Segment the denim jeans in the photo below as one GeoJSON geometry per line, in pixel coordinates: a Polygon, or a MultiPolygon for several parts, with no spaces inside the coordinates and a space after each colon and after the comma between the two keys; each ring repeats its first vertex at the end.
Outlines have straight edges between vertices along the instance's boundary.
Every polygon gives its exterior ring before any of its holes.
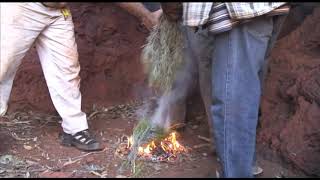
{"type": "Polygon", "coordinates": [[[181,25],[180,27],[184,37],[183,48],[183,53],[184,57],[185,65],[177,74],[177,76],[174,82],[173,88],[170,93],[173,94],[177,97],[172,98],[174,102],[170,103],[168,109],[171,119],[176,121],[172,123],[180,122],[184,122],[186,115],[186,109],[187,97],[189,96],[198,88],[200,89],[201,97],[203,101],[205,108],[206,113],[208,118],[209,124],[212,122],[211,119],[210,104],[211,106],[211,59],[198,58],[200,56],[194,52],[199,48],[194,48],[195,37],[196,37],[194,33],[191,29],[181,25]],[[185,91],[181,89],[187,89],[185,91]],[[178,96],[175,94],[179,94],[178,96]]]}
{"type": "Polygon", "coordinates": [[[261,16],[248,23],[237,26],[230,31],[215,35],[210,34],[206,29],[201,30],[196,33],[193,48],[196,54],[202,59],[210,59],[212,62],[211,85],[212,84],[211,110],[213,129],[217,153],[221,163],[222,173],[222,177],[252,177],[252,167],[254,160],[256,133],[256,129],[258,118],[258,110],[260,101],[262,82],[261,74],[264,70],[266,65],[266,56],[274,37],[274,17],[261,16]]]}
{"type": "Polygon", "coordinates": [[[212,118],[210,110],[211,102],[211,69],[211,60],[212,59],[203,57],[201,53],[200,54],[201,50],[208,47],[208,45],[204,44],[197,44],[197,37],[193,29],[183,26],[182,31],[184,35],[184,60],[188,63],[190,63],[193,68],[192,70],[188,72],[193,78],[193,85],[189,91],[195,91],[196,88],[199,88],[202,100],[204,105],[210,128],[211,132],[213,128],[212,121],[211,117],[212,118]],[[194,85],[198,85],[200,87],[198,87],[194,85]]]}

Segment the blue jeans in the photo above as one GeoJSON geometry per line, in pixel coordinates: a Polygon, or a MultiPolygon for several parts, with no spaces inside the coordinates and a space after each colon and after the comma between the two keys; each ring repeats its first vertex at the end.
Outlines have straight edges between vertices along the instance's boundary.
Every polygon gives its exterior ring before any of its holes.
{"type": "Polygon", "coordinates": [[[258,118],[258,111],[260,100],[262,83],[261,72],[263,72],[266,62],[265,58],[273,37],[274,31],[274,26],[273,17],[267,17],[263,16],[245,24],[240,25],[234,28],[230,31],[215,35],[210,34],[206,29],[198,31],[196,34],[194,49],[197,54],[203,59],[210,59],[212,62],[212,75],[211,73],[212,87],[211,112],[213,124],[215,141],[217,152],[221,163],[222,173],[222,177],[252,177],[252,167],[254,160],[256,133],[256,129],[258,118]]]}

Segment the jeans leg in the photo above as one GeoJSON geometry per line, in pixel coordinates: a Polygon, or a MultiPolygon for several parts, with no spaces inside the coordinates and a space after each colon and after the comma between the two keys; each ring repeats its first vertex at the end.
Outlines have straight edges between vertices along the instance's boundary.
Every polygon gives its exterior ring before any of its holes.
{"type": "MultiPolygon", "coordinates": [[[[263,68],[261,72],[260,71],[260,76],[261,82],[263,82],[267,72],[268,65],[268,59],[271,53],[271,51],[274,46],[281,31],[282,26],[287,17],[287,15],[282,15],[278,16],[274,16],[273,19],[273,30],[272,35],[269,42],[265,57],[265,63],[263,68]]],[[[263,85],[262,88],[263,90],[263,85]]]]}
{"type": "MultiPolygon", "coordinates": [[[[262,69],[259,74],[260,76],[260,81],[262,82],[261,89],[261,90],[262,95],[263,93],[264,80],[267,74],[268,66],[268,59],[271,53],[271,51],[275,44],[281,30],[283,24],[287,17],[287,15],[282,15],[280,16],[274,16],[273,19],[273,30],[272,35],[269,42],[268,47],[266,51],[265,62],[262,69]]],[[[253,166],[257,166],[257,163],[256,152],[255,152],[253,164],[253,166]]]]}
{"type": "Polygon", "coordinates": [[[210,135],[214,136],[213,135],[212,118],[210,109],[211,103],[211,61],[212,61],[211,57],[210,52],[212,52],[212,47],[213,37],[208,37],[207,32],[203,31],[199,36],[197,32],[196,34],[193,29],[189,28],[185,28],[185,35],[187,43],[186,44],[188,52],[184,53],[188,56],[187,57],[192,59],[195,63],[196,69],[195,77],[197,72],[197,75],[201,96],[204,104],[209,126],[210,126],[210,135]]]}
{"type": "Polygon", "coordinates": [[[190,94],[195,90],[197,81],[198,73],[197,65],[196,60],[192,51],[189,44],[188,33],[189,29],[184,26],[180,26],[180,28],[183,33],[184,39],[183,46],[184,66],[181,70],[177,72],[175,79],[173,83],[173,87],[170,92],[171,97],[168,99],[172,99],[167,107],[167,112],[169,117],[173,124],[185,122],[186,118],[187,99],[190,94]]]}
{"type": "Polygon", "coordinates": [[[213,124],[218,156],[221,160],[224,177],[252,177],[252,167],[255,148],[256,127],[258,118],[258,109],[260,101],[261,89],[261,82],[259,77],[259,73],[262,69],[265,59],[266,52],[273,28],[272,18],[268,17],[261,17],[251,22],[238,26],[230,31],[216,35],[213,42],[212,63],[212,103],[211,110],[213,118],[213,124]]]}
{"type": "MultiPolygon", "coordinates": [[[[209,51],[210,51],[210,47],[209,49],[207,43],[199,44],[200,42],[196,41],[196,34],[189,29],[187,33],[187,39],[189,43],[190,48],[189,49],[189,53],[193,55],[189,57],[192,57],[197,63],[198,80],[199,84],[200,91],[208,118],[209,124],[211,123],[210,107],[211,103],[211,58],[207,56],[203,56],[202,50],[209,51]],[[200,52],[195,50],[195,49],[200,47],[200,52]]],[[[206,41],[210,43],[210,39],[206,41]]]]}

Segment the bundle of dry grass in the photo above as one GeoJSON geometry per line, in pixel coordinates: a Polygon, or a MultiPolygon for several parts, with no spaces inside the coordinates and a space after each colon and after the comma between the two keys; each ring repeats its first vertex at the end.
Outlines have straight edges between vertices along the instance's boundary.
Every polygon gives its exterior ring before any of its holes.
{"type": "Polygon", "coordinates": [[[159,25],[156,26],[150,34],[147,39],[147,44],[143,47],[142,56],[142,60],[145,70],[148,75],[149,79],[149,85],[158,89],[164,92],[170,91],[177,72],[183,67],[183,36],[179,26],[179,23],[170,21],[165,17],[167,16],[162,15],[159,20],[159,25]]]}
{"type": "Polygon", "coordinates": [[[131,171],[133,172],[134,176],[138,176],[141,170],[142,164],[140,163],[137,167],[136,162],[137,164],[138,151],[138,147],[142,146],[144,144],[148,143],[152,140],[158,140],[162,139],[167,135],[167,131],[164,129],[160,127],[152,125],[153,124],[149,121],[145,119],[144,119],[139,121],[139,122],[135,127],[133,131],[132,138],[133,143],[129,153],[127,161],[126,160],[122,166],[122,167],[126,167],[131,166],[131,171]]]}
{"type": "MultiPolygon", "coordinates": [[[[162,91],[162,93],[169,93],[172,89],[173,83],[176,77],[176,74],[184,67],[183,54],[183,35],[180,28],[179,22],[174,22],[167,19],[165,15],[162,15],[159,20],[159,24],[151,31],[143,48],[141,57],[145,72],[148,75],[149,85],[162,91]]],[[[150,121],[150,117],[143,117],[136,126],[133,131],[132,137],[133,143],[127,161],[125,161],[122,167],[126,166],[130,166],[135,176],[141,171],[143,164],[136,164],[138,153],[138,148],[144,144],[149,142],[152,140],[161,140],[169,133],[169,129],[157,125],[150,121]]]]}

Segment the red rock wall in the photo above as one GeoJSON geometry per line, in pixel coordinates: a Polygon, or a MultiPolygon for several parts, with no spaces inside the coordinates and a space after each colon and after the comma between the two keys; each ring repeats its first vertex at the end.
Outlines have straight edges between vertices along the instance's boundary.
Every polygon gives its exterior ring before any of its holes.
{"type": "Polygon", "coordinates": [[[262,110],[261,125],[258,137],[258,141],[269,145],[272,149],[277,151],[287,160],[308,174],[320,176],[320,8],[316,8],[311,15],[307,16],[301,25],[288,35],[278,41],[271,55],[269,73],[266,80],[265,94],[262,101],[262,110]]]}

